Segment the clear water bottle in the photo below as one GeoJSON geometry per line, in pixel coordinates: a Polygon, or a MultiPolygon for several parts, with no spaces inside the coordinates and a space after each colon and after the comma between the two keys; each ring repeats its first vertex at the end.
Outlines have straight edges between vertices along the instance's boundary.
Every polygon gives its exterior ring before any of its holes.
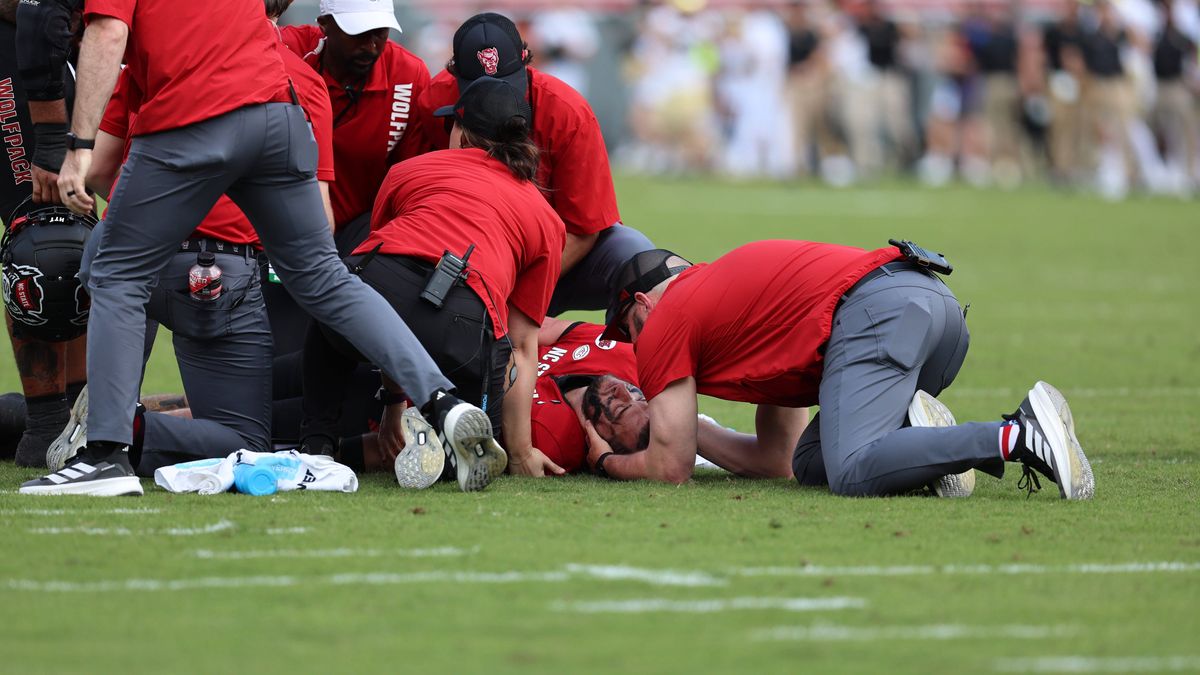
{"type": "Polygon", "coordinates": [[[205,251],[198,254],[197,261],[189,271],[189,290],[192,298],[201,302],[211,302],[219,298],[222,292],[222,270],[216,265],[214,253],[205,251]]]}

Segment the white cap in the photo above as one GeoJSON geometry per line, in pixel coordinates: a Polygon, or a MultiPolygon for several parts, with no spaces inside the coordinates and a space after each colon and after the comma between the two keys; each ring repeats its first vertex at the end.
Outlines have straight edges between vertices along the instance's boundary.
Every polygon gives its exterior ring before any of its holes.
{"type": "Polygon", "coordinates": [[[339,28],[348,35],[358,35],[362,33],[384,27],[402,31],[396,18],[393,0],[320,0],[319,15],[332,15],[339,28]]]}

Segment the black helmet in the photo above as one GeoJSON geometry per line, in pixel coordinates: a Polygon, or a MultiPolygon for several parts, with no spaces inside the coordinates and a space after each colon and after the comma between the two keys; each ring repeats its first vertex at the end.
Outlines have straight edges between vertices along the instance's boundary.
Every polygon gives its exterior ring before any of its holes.
{"type": "Polygon", "coordinates": [[[0,258],[3,264],[2,293],[5,306],[19,335],[23,337],[53,342],[70,340],[85,333],[91,301],[83,285],[76,276],[79,271],[84,247],[97,220],[90,215],[79,215],[62,206],[50,205],[31,209],[23,215],[13,217],[0,242],[0,258]]]}

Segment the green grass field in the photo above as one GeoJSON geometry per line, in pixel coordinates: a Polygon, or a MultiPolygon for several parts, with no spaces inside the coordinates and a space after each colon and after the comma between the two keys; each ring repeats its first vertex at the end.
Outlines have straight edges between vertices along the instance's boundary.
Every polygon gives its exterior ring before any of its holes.
{"type": "MultiPolygon", "coordinates": [[[[891,237],[910,238],[945,252],[958,267],[950,284],[971,309],[972,350],[958,382],[942,396],[960,420],[993,419],[1013,409],[1036,379],[1051,381],[1068,396],[1096,474],[1096,499],[1086,503],[1061,503],[1053,486],[1026,499],[1012,470],[1002,482],[981,475],[975,496],[955,502],[927,498],[843,499],[781,481],[748,481],[709,472],[680,487],[579,477],[553,480],[503,478],[483,493],[461,494],[447,484],[419,493],[401,492],[386,475],[365,476],[358,495],[294,493],[265,498],[173,496],[148,485],[143,499],[26,498],[15,493],[16,484],[36,473],[0,464],[0,672],[350,672],[359,670],[417,672],[1113,672],[1200,671],[1200,273],[1193,257],[1200,212],[1194,203],[1139,200],[1118,204],[1042,191],[923,190],[901,186],[839,191],[807,187],[627,178],[618,185],[624,217],[664,246],[703,261],[746,241],[769,238],[815,239],[875,248],[891,237]]],[[[168,342],[161,336],[145,392],[179,390],[168,342]]],[[[751,430],[752,408],[706,400],[701,408],[726,424],[751,430]]],[[[19,389],[11,359],[1,357],[0,390],[19,389]]]]}

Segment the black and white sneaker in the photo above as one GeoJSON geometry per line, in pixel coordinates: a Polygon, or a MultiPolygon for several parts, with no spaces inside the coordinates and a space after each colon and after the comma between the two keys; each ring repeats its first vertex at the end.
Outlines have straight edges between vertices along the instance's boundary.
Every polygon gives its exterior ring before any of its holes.
{"type": "MultiPolygon", "coordinates": [[[[956,419],[950,410],[936,398],[923,390],[917,390],[908,409],[909,424],[913,427],[948,427],[956,425],[956,419]]],[[[969,497],[973,492],[976,483],[974,469],[969,469],[962,473],[943,476],[929,485],[929,489],[939,498],[956,498],[969,497]]]]}
{"type": "Polygon", "coordinates": [[[1065,398],[1057,389],[1045,382],[1038,381],[1014,414],[1003,416],[1013,424],[1002,429],[1002,447],[1007,433],[1018,433],[1014,447],[1005,459],[1024,464],[1023,477],[1017,485],[1031,493],[1041,487],[1035,471],[1045,476],[1057,484],[1062,498],[1071,500],[1090,499],[1094,493],[1094,477],[1089,463],[1075,434],[1073,417],[1065,398]]]}
{"type": "Polygon", "coordinates": [[[446,462],[446,454],[437,433],[415,408],[409,407],[404,412],[401,419],[401,432],[406,446],[397,456],[394,465],[394,470],[397,481],[401,487],[413,489],[424,489],[436,483],[443,472],[446,462]]]}
{"type": "Polygon", "coordinates": [[[99,460],[88,457],[86,452],[80,455],[64,468],[41,478],[26,482],[18,489],[21,494],[52,495],[80,495],[103,496],[142,495],[144,490],[129,462],[127,450],[122,448],[99,460]]]}
{"type": "Polygon", "coordinates": [[[437,390],[424,408],[425,416],[439,433],[443,442],[454,454],[453,462],[461,490],[466,492],[482,490],[504,471],[507,465],[507,455],[494,438],[490,419],[482,409],[463,401],[443,390],[437,390]]]}
{"type": "Polygon", "coordinates": [[[70,412],[69,420],[60,434],[49,446],[46,452],[46,466],[51,472],[56,472],[62,469],[70,459],[76,456],[87,445],[88,389],[85,385],[81,390],[70,412]]]}

